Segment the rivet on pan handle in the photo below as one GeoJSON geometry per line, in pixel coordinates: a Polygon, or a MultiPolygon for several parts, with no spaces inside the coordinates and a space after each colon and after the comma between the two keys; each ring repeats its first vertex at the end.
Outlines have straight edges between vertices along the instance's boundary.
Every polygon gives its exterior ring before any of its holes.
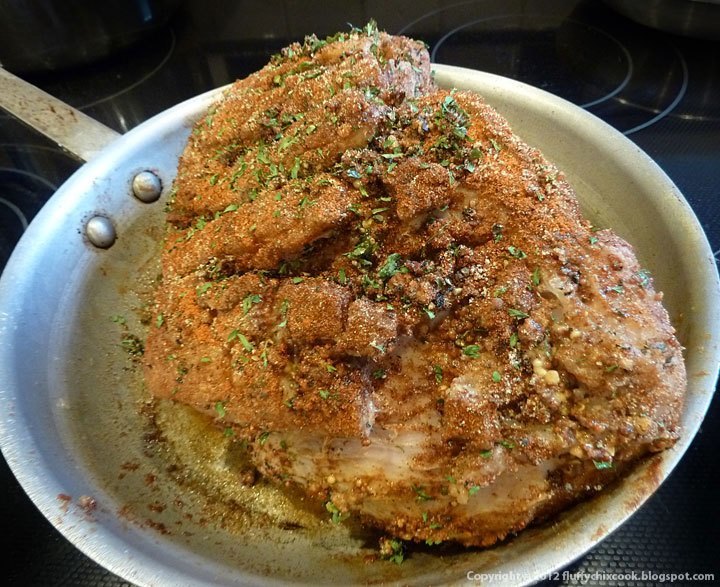
{"type": "Polygon", "coordinates": [[[85,226],[85,232],[89,242],[98,248],[103,249],[109,248],[115,243],[117,236],[114,224],[107,216],[97,215],[89,219],[85,226]]]}
{"type": "Polygon", "coordinates": [[[132,185],[132,190],[135,197],[139,200],[145,203],[151,203],[157,201],[161,194],[162,190],[162,183],[160,179],[155,173],[146,170],[139,173],[133,178],[132,185]]]}
{"type": "Polygon", "coordinates": [[[0,67],[0,107],[8,112],[35,130],[46,136],[72,155],[82,161],[89,161],[105,147],[120,137],[120,134],[81,112],[0,67]]]}

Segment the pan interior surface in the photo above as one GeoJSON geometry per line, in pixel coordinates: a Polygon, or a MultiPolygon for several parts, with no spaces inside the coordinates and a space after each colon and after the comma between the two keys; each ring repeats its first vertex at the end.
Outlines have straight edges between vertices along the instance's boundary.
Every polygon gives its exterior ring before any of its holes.
{"type": "Polygon", "coordinates": [[[543,91],[493,75],[438,64],[435,76],[440,85],[478,91],[510,121],[513,131],[565,171],[587,217],[599,227],[610,227],[634,245],[641,263],[651,271],[684,346],[689,382],[681,439],[674,448],[649,460],[601,495],[492,549],[418,548],[401,566],[386,561],[368,562],[377,552],[377,537],[345,524],[335,525],[312,504],[261,483],[250,490],[241,484],[242,458],[229,439],[189,411],[150,402],[143,388],[137,357],[147,328],[147,302],[159,269],[157,257],[163,232],[164,204],[191,125],[220,94],[214,91],[184,103],[139,126],[78,172],[53,197],[22,238],[0,281],[0,438],[4,455],[20,482],[46,517],[82,551],[116,574],[138,585],[213,584],[442,584],[465,583],[470,574],[494,573],[498,584],[525,584],[572,562],[618,526],[647,499],[677,463],[697,431],[714,392],[720,354],[718,342],[720,300],[717,271],[707,240],[688,204],[665,174],[630,141],[585,111],[543,91]],[[95,249],[84,237],[84,225],[95,214],[109,217],[117,229],[118,241],[108,250],[95,249]],[[144,204],[130,196],[132,177],[145,169],[157,173],[164,186],[160,203],[144,204]]]}

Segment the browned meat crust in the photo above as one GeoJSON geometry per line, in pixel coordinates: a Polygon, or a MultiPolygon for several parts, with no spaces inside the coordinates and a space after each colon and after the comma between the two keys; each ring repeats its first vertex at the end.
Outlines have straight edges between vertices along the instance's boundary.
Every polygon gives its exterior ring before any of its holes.
{"type": "Polygon", "coordinates": [[[595,231],[580,214],[573,190],[554,166],[512,134],[505,120],[473,93],[434,90],[427,55],[420,44],[369,29],[290,47],[261,71],[237,83],[197,127],[180,162],[156,302],[156,319],[146,342],[145,373],[151,393],[196,407],[249,443],[255,465],[268,478],[296,485],[325,503],[337,520],[350,514],[403,539],[488,545],[606,484],[640,456],[674,444],[686,385],[682,351],[650,276],[638,264],[630,245],[608,230],[595,231]]]}

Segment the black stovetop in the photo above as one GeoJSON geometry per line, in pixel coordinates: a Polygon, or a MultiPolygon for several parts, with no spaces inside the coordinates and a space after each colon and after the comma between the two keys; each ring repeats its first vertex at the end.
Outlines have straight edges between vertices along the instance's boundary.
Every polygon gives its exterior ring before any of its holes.
{"type": "MultiPolygon", "coordinates": [[[[680,188],[700,219],[715,252],[720,250],[720,43],[667,35],[626,20],[598,1],[584,0],[480,0],[451,3],[429,0],[404,0],[393,3],[362,0],[342,2],[271,0],[261,3],[187,0],[167,26],[127,50],[100,62],[65,71],[23,77],[122,133],[172,105],[260,68],[273,52],[313,31],[321,37],[375,19],[381,29],[426,40],[434,61],[480,69],[530,83],[576,103],[617,128],[649,154],[680,188]]],[[[656,494],[622,527],[547,585],[655,585],[660,573],[713,573],[720,579],[720,506],[716,496],[720,471],[716,448],[720,440],[720,410],[716,399],[688,453],[656,494]],[[621,583],[608,578],[610,573],[630,573],[655,572],[655,580],[625,578],[621,583]]],[[[35,509],[0,458],[0,519],[10,542],[2,569],[6,585],[128,585],[75,550],[35,509]]],[[[51,194],[79,165],[74,159],[5,114],[0,114],[0,269],[5,263],[24,229],[51,194]]]]}

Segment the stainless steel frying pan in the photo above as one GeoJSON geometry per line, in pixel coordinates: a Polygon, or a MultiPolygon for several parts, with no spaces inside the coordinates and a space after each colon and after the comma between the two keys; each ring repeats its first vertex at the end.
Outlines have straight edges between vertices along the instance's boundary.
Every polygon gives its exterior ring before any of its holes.
{"type": "Polygon", "coordinates": [[[643,463],[630,476],[594,499],[495,548],[481,551],[420,550],[402,564],[365,561],[375,547],[341,525],[312,521],[315,516],[278,494],[251,495],[239,489],[231,457],[221,440],[206,442],[213,432],[196,427],[188,414],[168,426],[169,415],[147,412],[139,373],[122,343],[143,335],[143,307],[157,270],[156,257],[162,233],[163,203],[192,124],[220,94],[220,89],[182,103],[121,136],[61,104],[26,97],[28,88],[4,72],[0,77],[0,102],[37,126],[42,116],[58,123],[60,144],[88,161],[54,195],[27,229],[0,279],[0,447],[14,473],[36,506],[79,549],[113,572],[138,585],[351,584],[459,584],[491,574],[494,584],[529,584],[572,562],[624,522],[654,491],[675,466],[695,436],[713,395],[720,361],[720,286],[714,259],[705,236],[689,205],[667,176],[629,140],[587,112],[541,90],[497,76],[438,64],[435,77],[441,85],[476,90],[510,120],[515,131],[563,169],[578,192],[584,211],[596,225],[609,226],[635,245],[641,261],[653,274],[686,350],[689,390],[683,418],[683,436],[674,448],[643,463]]]}

